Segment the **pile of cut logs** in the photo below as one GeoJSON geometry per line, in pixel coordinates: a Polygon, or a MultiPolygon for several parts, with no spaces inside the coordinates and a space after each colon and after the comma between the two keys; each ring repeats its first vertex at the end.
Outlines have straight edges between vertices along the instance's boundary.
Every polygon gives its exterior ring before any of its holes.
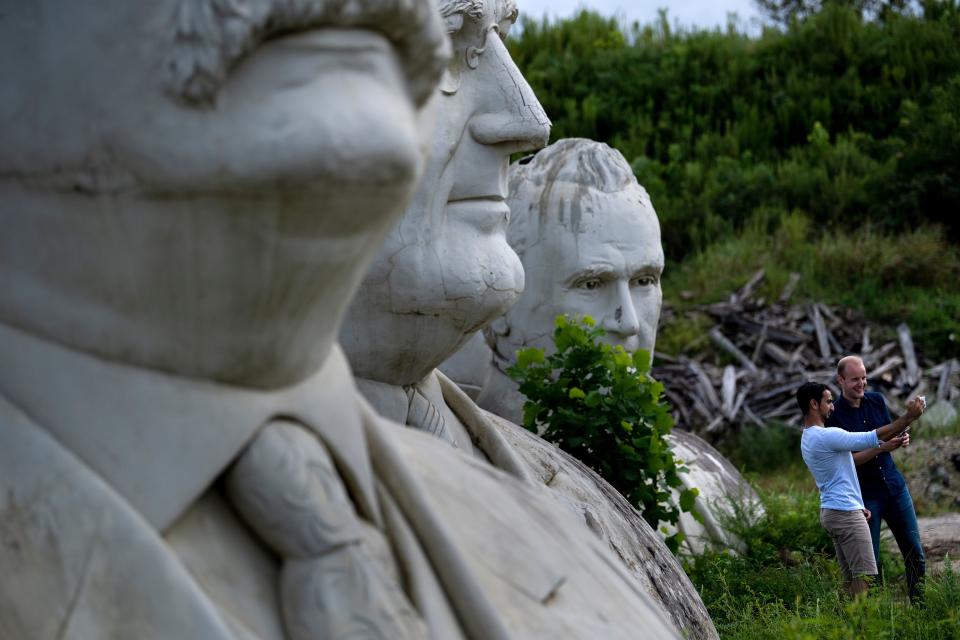
{"type": "MultiPolygon", "coordinates": [[[[893,415],[901,413],[907,400],[917,395],[925,395],[929,407],[936,399],[953,400],[960,397],[960,363],[955,359],[937,363],[925,362],[915,350],[909,327],[903,323],[896,328],[896,338],[876,345],[871,338],[884,333],[884,328],[859,318],[848,310],[841,311],[822,304],[794,305],[788,304],[800,275],[793,274],[777,301],[767,302],[754,295],[765,274],[762,270],[755,273],[743,287],[729,296],[729,300],[692,309],[708,315],[716,324],[707,332],[714,351],[703,356],[673,358],[660,353],[655,354],[653,376],[663,383],[678,426],[716,440],[723,437],[728,431],[749,423],[762,427],[775,423],[799,426],[801,419],[795,400],[796,388],[806,380],[825,382],[838,392],[835,378],[837,361],[846,354],[861,355],[867,368],[870,388],[884,392],[893,415]],[[725,360],[733,364],[716,364],[725,360]]],[[[669,323],[675,314],[665,307],[662,325],[669,323]]]]}

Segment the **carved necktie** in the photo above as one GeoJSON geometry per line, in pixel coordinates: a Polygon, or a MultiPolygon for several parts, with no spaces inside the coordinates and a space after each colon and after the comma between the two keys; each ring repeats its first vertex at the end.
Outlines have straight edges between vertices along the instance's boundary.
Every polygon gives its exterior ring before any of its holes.
{"type": "Polygon", "coordinates": [[[416,639],[428,637],[426,627],[402,590],[387,541],[377,529],[359,518],[330,456],[318,438],[301,425],[291,420],[274,420],[266,425],[230,471],[226,487],[237,509],[257,533],[283,560],[280,587],[280,598],[286,631],[292,640],[323,638],[351,638],[416,639]]]}

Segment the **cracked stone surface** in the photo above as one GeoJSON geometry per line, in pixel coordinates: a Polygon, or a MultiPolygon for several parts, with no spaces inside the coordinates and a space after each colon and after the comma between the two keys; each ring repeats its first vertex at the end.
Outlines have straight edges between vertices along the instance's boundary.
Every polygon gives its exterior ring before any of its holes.
{"type": "MultiPolygon", "coordinates": [[[[347,323],[370,323],[403,349],[425,337],[427,359],[444,356],[522,289],[522,272],[503,239],[506,156],[545,143],[549,123],[498,37],[517,16],[512,1],[460,2],[397,1],[156,0],[151,1],[5,3],[0,20],[0,132],[0,639],[303,640],[310,638],[631,638],[674,639],[680,636],[657,601],[640,591],[605,544],[574,515],[529,484],[430,435],[378,417],[362,398],[336,338],[347,307],[373,255],[417,187],[436,102],[456,94],[458,121],[438,123],[456,171],[434,176],[420,198],[440,205],[402,230],[370,280],[415,330],[405,336],[363,314],[347,323]],[[469,78],[502,79],[500,90],[469,78]],[[459,269],[438,269],[456,257],[459,269]]],[[[437,427],[442,409],[425,396],[437,390],[424,384],[420,415],[437,427]]]]}
{"type": "MultiPolygon", "coordinates": [[[[419,190],[367,276],[342,328],[341,341],[368,400],[383,415],[400,421],[409,413],[403,405],[402,390],[415,384],[443,416],[444,425],[459,450],[481,459],[506,460],[504,468],[542,487],[537,495],[578,515],[579,526],[605,542],[644,594],[652,599],[679,632],[694,638],[716,638],[716,632],[700,598],[662,541],[622,497],[590,471],[535,436],[512,438],[516,425],[501,427],[466,396],[454,401],[434,371],[483,327],[502,314],[516,300],[526,279],[517,255],[507,242],[507,160],[509,151],[535,148],[546,142],[546,118],[528,116],[531,109],[539,112],[537,101],[496,40],[488,37],[490,47],[475,70],[461,70],[440,103],[441,124],[419,190]],[[549,484],[539,474],[541,456],[565,469],[564,481],[549,484]],[[489,55],[502,64],[488,70],[482,61],[489,55]]],[[[589,274],[582,274],[575,287],[586,295],[592,289],[580,281],[587,277],[615,279],[607,323],[627,347],[651,346],[660,304],[659,274],[664,264],[657,220],[645,192],[633,180],[633,189],[613,189],[607,208],[631,207],[627,216],[591,216],[589,202],[568,204],[576,227],[597,231],[589,248],[589,274]],[[654,300],[654,312],[637,318],[636,300],[654,300]],[[623,242],[625,231],[640,225],[642,242],[623,242]],[[600,273],[598,263],[613,263],[616,274],[600,273]]],[[[572,231],[562,235],[588,253],[587,241],[572,231]]],[[[611,179],[619,188],[626,172],[611,179]]]]}

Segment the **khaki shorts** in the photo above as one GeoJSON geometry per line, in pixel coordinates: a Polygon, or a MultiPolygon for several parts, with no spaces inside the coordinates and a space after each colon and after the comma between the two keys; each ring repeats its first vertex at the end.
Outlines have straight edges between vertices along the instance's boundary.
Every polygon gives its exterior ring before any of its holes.
{"type": "Polygon", "coordinates": [[[861,576],[876,576],[878,572],[874,556],[871,535],[864,513],[860,510],[852,511],[844,511],[829,509],[821,509],[820,521],[834,542],[836,553],[844,580],[848,581],[861,576]]]}

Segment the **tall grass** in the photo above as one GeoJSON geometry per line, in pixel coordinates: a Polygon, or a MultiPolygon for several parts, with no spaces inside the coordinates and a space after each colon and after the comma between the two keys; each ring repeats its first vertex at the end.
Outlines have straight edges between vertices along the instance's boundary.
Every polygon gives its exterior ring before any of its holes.
{"type": "Polygon", "coordinates": [[[814,639],[851,640],[865,638],[890,638],[943,640],[960,638],[960,576],[950,566],[942,575],[928,577],[923,605],[910,605],[897,578],[903,573],[902,561],[892,553],[884,556],[885,584],[874,586],[867,596],[851,600],[841,596],[839,569],[828,537],[818,522],[819,500],[815,488],[800,486],[777,490],[759,489],[766,513],[760,518],[739,514],[726,524],[744,541],[746,551],[738,556],[725,550],[711,550],[700,556],[686,558],[685,569],[698,589],[723,639],[814,639]]]}
{"type": "Polygon", "coordinates": [[[801,593],[792,601],[755,599],[755,590],[745,599],[728,589],[718,599],[707,603],[722,638],[726,640],[809,640],[813,639],[836,640],[888,639],[919,640],[954,640],[960,636],[960,576],[952,569],[939,576],[928,580],[924,605],[911,605],[894,586],[875,587],[867,596],[849,600],[843,599],[831,587],[839,577],[822,565],[817,568],[781,572],[781,582],[794,584],[801,593]]]}

